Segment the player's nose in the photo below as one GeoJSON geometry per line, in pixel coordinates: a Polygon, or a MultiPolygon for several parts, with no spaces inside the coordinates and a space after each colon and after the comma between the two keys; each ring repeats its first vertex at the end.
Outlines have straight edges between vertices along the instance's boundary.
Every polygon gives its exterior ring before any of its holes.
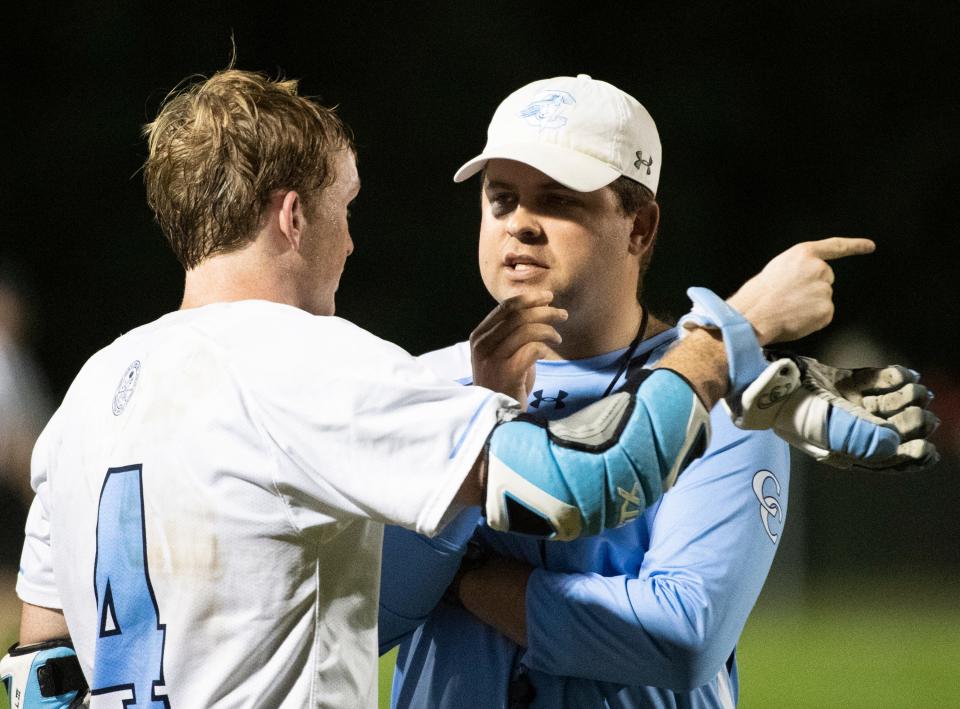
{"type": "Polygon", "coordinates": [[[516,207],[510,214],[507,220],[506,225],[507,234],[515,238],[524,243],[539,240],[543,235],[543,231],[539,221],[534,213],[527,209],[521,204],[516,207]]]}

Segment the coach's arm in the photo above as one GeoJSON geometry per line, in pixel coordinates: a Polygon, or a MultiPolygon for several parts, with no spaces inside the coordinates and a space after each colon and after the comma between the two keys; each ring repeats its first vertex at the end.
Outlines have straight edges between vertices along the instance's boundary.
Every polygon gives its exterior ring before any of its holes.
{"type": "Polygon", "coordinates": [[[768,573],[784,523],[789,482],[789,460],[786,446],[769,432],[744,432],[733,427],[722,410],[714,413],[715,444],[701,460],[691,465],[672,491],[664,497],[655,515],[636,522],[649,525],[650,543],[639,566],[617,576],[560,572],[533,567],[513,559],[495,559],[460,576],[459,596],[467,610],[527,650],[522,661],[531,669],[554,675],[629,685],[664,687],[677,692],[687,692],[713,680],[731,654],[768,573]]]}
{"type": "Polygon", "coordinates": [[[467,507],[435,537],[429,538],[398,526],[387,526],[384,531],[378,625],[379,651],[382,655],[399,644],[420,625],[424,622],[440,600],[459,569],[468,542],[481,519],[479,507],[467,507]]]}

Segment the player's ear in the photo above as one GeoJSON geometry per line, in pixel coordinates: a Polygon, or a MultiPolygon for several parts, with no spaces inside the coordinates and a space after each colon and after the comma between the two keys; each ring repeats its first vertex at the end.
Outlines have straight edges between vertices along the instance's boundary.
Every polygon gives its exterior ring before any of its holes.
{"type": "Polygon", "coordinates": [[[654,244],[659,223],[659,205],[654,201],[650,201],[637,211],[634,217],[633,229],[630,235],[629,250],[631,254],[642,254],[652,249],[654,244]]]}
{"type": "Polygon", "coordinates": [[[278,200],[278,225],[282,236],[292,250],[299,252],[304,226],[303,201],[295,190],[290,190],[279,194],[273,198],[278,200]]]}

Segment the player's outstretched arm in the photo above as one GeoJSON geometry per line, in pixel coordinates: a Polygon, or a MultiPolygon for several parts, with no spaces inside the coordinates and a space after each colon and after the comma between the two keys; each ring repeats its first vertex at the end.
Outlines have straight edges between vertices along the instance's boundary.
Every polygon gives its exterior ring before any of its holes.
{"type": "MultiPolygon", "coordinates": [[[[925,410],[928,400],[926,389],[918,384],[918,374],[898,366],[857,370],[838,369],[806,358],[783,358],[771,363],[757,353],[752,336],[762,344],[797,339],[828,323],[833,316],[832,293],[833,274],[827,260],[873,250],[872,241],[835,237],[797,245],[776,257],[727,302],[747,314],[754,332],[745,332],[732,325],[724,336],[730,368],[730,386],[725,399],[738,426],[755,429],[772,428],[780,437],[820,461],[836,467],[904,472],[931,468],[940,458],[934,446],[926,439],[937,427],[937,418],[925,410]]],[[[726,318],[721,307],[707,290],[690,288],[689,292],[697,307],[680,322],[686,327],[717,326],[726,318]]]]}
{"type": "MultiPolygon", "coordinates": [[[[726,399],[736,424],[747,429],[772,428],[780,437],[817,460],[834,467],[897,472],[911,472],[930,468],[940,460],[937,450],[926,438],[935,431],[940,421],[925,409],[931,398],[915,372],[898,366],[852,370],[832,367],[808,358],[783,357],[769,364],[764,358],[751,367],[740,367],[753,381],[734,382],[726,399]]],[[[749,319],[761,344],[795,340],[827,324],[833,317],[832,286],[834,275],[828,260],[874,251],[873,241],[834,237],[823,240],[799,244],[778,255],[755,277],[751,279],[728,301],[749,319]],[[778,282],[783,286],[774,298],[768,297],[778,282]]]]}
{"type": "Polygon", "coordinates": [[[709,433],[708,409],[729,391],[738,396],[767,366],[759,345],[803,336],[827,325],[833,317],[832,290],[833,274],[826,260],[873,251],[874,244],[867,239],[834,238],[800,244],[779,255],[737,292],[728,305],[705,289],[690,289],[696,307],[684,325],[694,332],[667,354],[656,370],[637,374],[624,389],[569,417],[549,422],[511,412],[495,427],[458,500],[467,504],[483,503],[488,525],[497,530],[526,533],[554,539],[572,539],[622,524],[660,497],[687,465],[704,451],[709,433]]]}

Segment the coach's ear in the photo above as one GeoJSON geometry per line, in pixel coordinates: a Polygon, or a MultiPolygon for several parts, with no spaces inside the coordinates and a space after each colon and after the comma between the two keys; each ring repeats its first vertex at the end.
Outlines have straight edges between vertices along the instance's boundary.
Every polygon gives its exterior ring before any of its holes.
{"type": "Polygon", "coordinates": [[[632,232],[631,231],[629,250],[631,254],[639,255],[649,251],[653,248],[659,223],[659,206],[654,200],[645,205],[635,214],[632,232]]]}
{"type": "Polygon", "coordinates": [[[299,251],[304,227],[303,203],[297,192],[293,190],[277,193],[274,199],[278,201],[278,211],[277,218],[280,231],[288,247],[294,251],[299,251]]]}

